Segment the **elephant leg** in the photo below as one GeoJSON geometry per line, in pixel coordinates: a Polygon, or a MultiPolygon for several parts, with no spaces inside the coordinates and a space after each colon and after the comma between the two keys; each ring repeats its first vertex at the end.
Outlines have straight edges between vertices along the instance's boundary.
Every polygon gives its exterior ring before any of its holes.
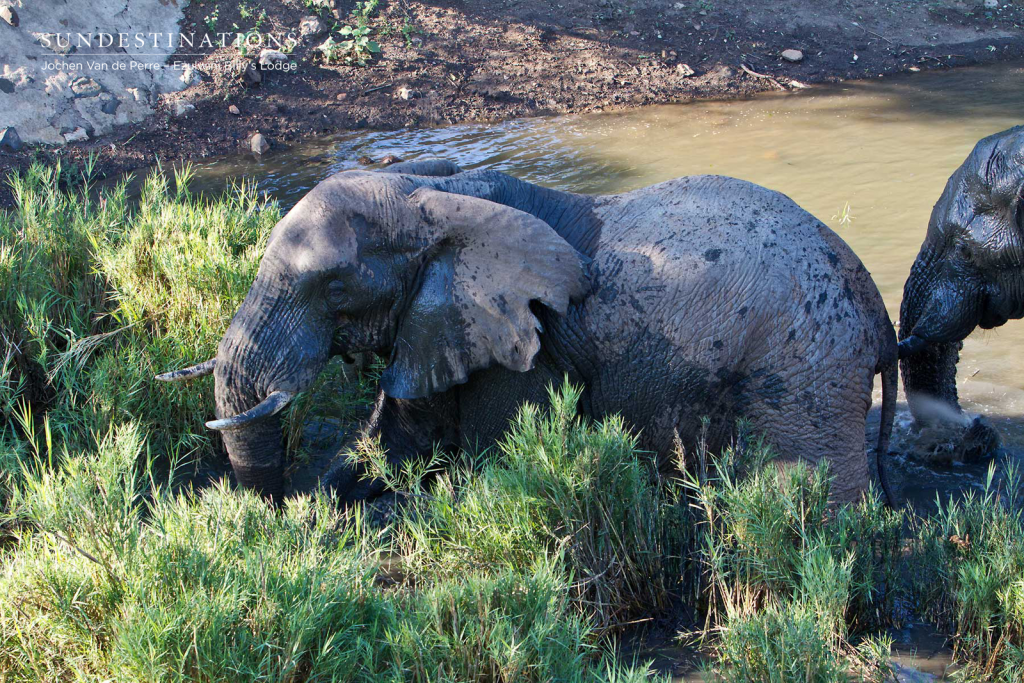
{"type": "MultiPolygon", "coordinates": [[[[436,448],[450,448],[458,444],[458,427],[455,401],[451,391],[424,399],[406,400],[391,398],[379,392],[372,415],[362,433],[371,438],[379,438],[389,464],[397,466],[408,459],[429,457],[436,448]]],[[[366,478],[364,466],[352,466],[340,457],[323,477],[324,485],[334,489],[341,498],[348,502],[376,497],[385,491],[385,483],[378,478],[366,478]]]]}
{"type": "Polygon", "coordinates": [[[824,458],[830,459],[830,472],[833,478],[830,502],[837,504],[854,503],[867,488],[869,480],[868,462],[865,447],[865,422],[870,404],[871,370],[862,370],[841,378],[835,373],[820,373],[804,392],[779,400],[758,398],[753,401],[747,416],[755,433],[765,435],[777,453],[776,462],[782,466],[804,462],[815,468],[824,458]]]}
{"type": "MultiPolygon", "coordinates": [[[[546,407],[549,402],[548,387],[560,388],[565,378],[544,362],[540,362],[531,370],[524,373],[511,371],[500,367],[494,367],[475,374],[472,381],[458,387],[458,394],[461,447],[471,453],[478,453],[499,441],[508,429],[523,403],[529,402],[546,407]]],[[[578,378],[570,377],[570,381],[580,382],[578,378]]],[[[585,412],[585,408],[581,405],[579,409],[585,412]]]]}

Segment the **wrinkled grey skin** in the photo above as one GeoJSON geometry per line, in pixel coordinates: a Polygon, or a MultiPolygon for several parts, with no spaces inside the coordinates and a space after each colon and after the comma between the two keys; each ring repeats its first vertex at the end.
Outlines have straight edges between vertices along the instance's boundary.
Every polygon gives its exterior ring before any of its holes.
{"type": "MultiPolygon", "coordinates": [[[[905,286],[900,318],[900,365],[909,404],[917,422],[926,424],[963,418],[956,389],[956,367],[963,340],[977,327],[991,329],[1024,315],[1024,159],[1024,127],[1016,127],[981,140],[949,180],[931,215],[926,236],[905,286]]],[[[991,453],[998,445],[998,438],[990,427],[977,418],[966,431],[967,455],[991,453]]]]}
{"type": "MultiPolygon", "coordinates": [[[[254,284],[222,340],[216,360],[216,411],[221,419],[245,411],[275,391],[299,392],[309,387],[332,353],[374,352],[389,360],[368,432],[379,436],[392,461],[428,455],[434,446],[479,448],[496,442],[523,401],[546,402],[548,385],[568,379],[585,387],[580,408],[594,418],[620,412],[640,434],[640,445],[668,464],[676,435],[688,449],[696,444],[702,415],[712,417],[711,448],[721,446],[741,416],[769,438],[786,460],[832,460],[837,502],[851,501],[867,486],[868,472],[863,433],[875,373],[886,368],[880,451],[885,454],[892,422],[896,353],[895,334],[878,292],[862,264],[838,236],[783,195],[740,180],[711,176],[685,177],[622,195],[584,196],[545,189],[494,171],[462,171],[446,161],[400,163],[384,172],[346,171],[321,182],[275,227],[254,284]]],[[[239,482],[276,498],[283,484],[280,421],[273,417],[223,435],[239,482]]],[[[342,494],[355,499],[379,493],[380,486],[337,469],[330,481],[342,494]]]]}

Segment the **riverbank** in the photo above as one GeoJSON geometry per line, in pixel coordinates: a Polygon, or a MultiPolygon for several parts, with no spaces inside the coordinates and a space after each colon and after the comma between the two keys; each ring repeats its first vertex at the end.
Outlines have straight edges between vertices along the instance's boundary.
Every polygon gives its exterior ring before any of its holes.
{"type": "MultiPolygon", "coordinates": [[[[743,97],[767,90],[792,90],[823,83],[1024,58],[1024,4],[991,6],[942,0],[925,5],[886,0],[879,2],[740,2],[736,0],[636,0],[632,2],[569,0],[555,5],[491,0],[425,2],[401,0],[360,4],[322,0],[257,0],[241,3],[207,0],[187,6],[180,30],[200,36],[225,33],[267,37],[294,36],[277,68],[244,69],[258,60],[259,46],[244,49],[219,41],[180,49],[172,59],[191,65],[202,80],[184,91],[160,95],[156,114],[141,122],[124,125],[97,139],[49,149],[0,150],[0,168],[23,169],[38,156],[80,163],[93,155],[97,174],[108,177],[163,161],[192,160],[250,149],[250,138],[259,131],[269,143],[271,154],[301,139],[355,129],[418,127],[529,116],[606,111],[669,102],[743,97]],[[368,28],[367,38],[380,47],[347,55],[366,64],[347,64],[340,53],[328,64],[320,47],[330,38],[339,43],[343,26],[368,28]]],[[[10,206],[13,199],[5,185],[0,206],[10,206]]]]}

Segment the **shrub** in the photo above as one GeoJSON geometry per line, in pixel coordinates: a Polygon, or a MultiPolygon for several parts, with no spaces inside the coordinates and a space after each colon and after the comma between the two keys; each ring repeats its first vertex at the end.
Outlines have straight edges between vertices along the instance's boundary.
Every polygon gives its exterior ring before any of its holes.
{"type": "Polygon", "coordinates": [[[635,438],[617,416],[592,425],[576,413],[581,390],[566,384],[559,390],[550,389],[550,406],[546,411],[531,403],[523,406],[497,450],[485,455],[472,466],[462,463],[438,475],[429,489],[426,475],[443,469],[441,457],[403,474],[390,467],[379,447],[364,442],[362,452],[372,474],[389,480],[393,487],[412,493],[412,504],[402,519],[396,546],[405,563],[417,573],[456,577],[467,571],[497,572],[532,567],[544,557],[562,556],[573,580],[572,590],[575,603],[605,628],[638,615],[649,616],[667,608],[679,567],[681,507],[671,488],[662,486],[652,470],[650,455],[637,451],[635,438]]]}
{"type": "Polygon", "coordinates": [[[1018,468],[1010,463],[1001,486],[995,486],[995,468],[991,466],[983,493],[967,490],[961,500],[939,501],[937,513],[925,519],[916,519],[913,527],[914,547],[910,572],[912,590],[926,617],[935,621],[940,628],[951,634],[956,656],[970,663],[963,676],[977,680],[1017,681],[1024,677],[1024,572],[1024,525],[1022,521],[1022,482],[1018,468]]]}
{"type": "Polygon", "coordinates": [[[856,504],[835,509],[828,506],[831,482],[826,461],[813,470],[802,464],[779,468],[772,464],[763,444],[755,442],[744,449],[730,449],[700,474],[690,474],[686,483],[694,498],[697,551],[703,570],[702,595],[710,629],[736,617],[747,617],[766,607],[798,596],[809,604],[816,604],[833,625],[833,635],[842,640],[848,624],[859,631],[891,624],[901,592],[899,569],[903,512],[886,509],[873,488],[856,504]],[[743,464],[739,458],[755,461],[747,476],[736,476],[743,464]]]}
{"type": "Polygon", "coordinates": [[[6,341],[6,356],[0,359],[0,409],[8,425],[25,404],[35,407],[36,417],[48,411],[71,444],[85,446],[92,432],[126,420],[141,421],[157,450],[171,449],[209,454],[212,445],[202,423],[210,409],[209,383],[170,387],[157,385],[152,376],[160,371],[209,358],[253,278],[267,234],[280,215],[248,186],[213,202],[187,192],[188,170],[178,173],[174,192],[163,173],[150,174],[136,206],[129,202],[125,183],[94,198],[87,177],[79,187],[63,188],[61,167],[34,166],[21,177],[11,177],[17,209],[0,215],[0,329],[6,341]]]}
{"type": "Polygon", "coordinates": [[[339,512],[325,496],[294,497],[279,511],[248,491],[230,491],[223,482],[198,494],[174,493],[156,480],[139,426],[116,427],[85,453],[63,453],[58,464],[25,474],[10,500],[17,543],[0,552],[0,665],[5,681],[74,680],[160,681],[226,680],[307,681],[647,681],[646,668],[619,667],[601,648],[593,620],[574,609],[571,581],[558,553],[540,557],[531,567],[480,569],[454,577],[409,574],[398,586],[383,580],[389,545],[363,521],[361,507],[339,512]]]}
{"type": "Polygon", "coordinates": [[[721,637],[717,679],[726,683],[846,683],[849,679],[845,664],[837,654],[831,642],[831,635],[814,612],[792,603],[782,606],[770,606],[756,613],[731,620],[721,637]]]}

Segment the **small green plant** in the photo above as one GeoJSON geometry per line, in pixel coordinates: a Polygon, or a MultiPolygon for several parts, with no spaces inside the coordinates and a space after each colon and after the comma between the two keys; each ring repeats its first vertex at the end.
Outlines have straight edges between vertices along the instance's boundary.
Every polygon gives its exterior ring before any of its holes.
{"type": "Polygon", "coordinates": [[[351,14],[356,20],[358,27],[368,27],[369,21],[376,10],[380,0],[357,0],[351,14]]]}
{"type": "Polygon", "coordinates": [[[303,5],[309,10],[318,15],[325,16],[329,13],[332,5],[331,0],[303,0],[303,5]]]}
{"type": "Polygon", "coordinates": [[[202,19],[210,32],[216,32],[219,14],[219,6],[215,6],[213,11],[202,19]]]}
{"type": "Polygon", "coordinates": [[[237,34],[234,43],[238,50],[240,56],[244,58],[249,56],[249,41],[252,36],[258,36],[258,31],[254,28],[237,34]]]}
{"type": "Polygon", "coordinates": [[[416,34],[422,34],[424,31],[413,23],[409,17],[405,17],[403,25],[401,29],[401,33],[404,39],[406,49],[412,47],[412,37],[416,34]]]}
{"type": "Polygon", "coordinates": [[[837,221],[840,228],[846,228],[851,226],[854,219],[849,202],[846,202],[835,215],[831,216],[833,221],[837,221]]]}
{"type": "Polygon", "coordinates": [[[372,57],[380,51],[379,44],[369,39],[371,29],[367,27],[356,27],[344,26],[339,31],[339,35],[346,39],[336,42],[333,37],[328,37],[326,41],[316,48],[323,56],[325,63],[336,63],[341,62],[348,65],[366,66],[372,57]]]}
{"type": "Polygon", "coordinates": [[[350,16],[355,20],[355,27],[347,25],[339,27],[337,31],[342,40],[335,40],[333,36],[328,37],[326,41],[316,48],[321,54],[325,63],[343,63],[347,65],[366,66],[375,54],[381,51],[378,43],[370,38],[372,31],[369,22],[378,5],[379,0],[356,1],[350,16]]]}

